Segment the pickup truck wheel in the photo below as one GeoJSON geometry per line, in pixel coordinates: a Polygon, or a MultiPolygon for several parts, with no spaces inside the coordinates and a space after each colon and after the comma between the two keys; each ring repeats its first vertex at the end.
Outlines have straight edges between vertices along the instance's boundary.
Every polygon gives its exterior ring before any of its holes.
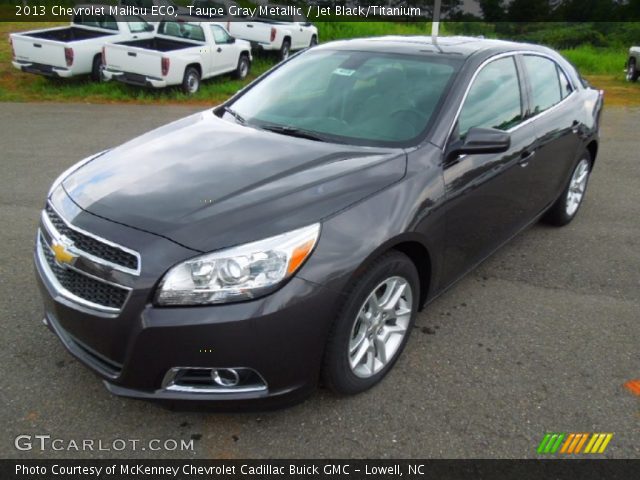
{"type": "Polygon", "coordinates": [[[182,84],[182,89],[185,93],[190,95],[195,94],[199,90],[200,84],[200,75],[197,69],[193,67],[188,67],[185,71],[182,84]]]}
{"type": "Polygon", "coordinates": [[[103,71],[104,67],[101,56],[97,55],[93,60],[91,75],[91,80],[96,81],[94,82],[99,82],[103,81],[103,71]]]}
{"type": "Polygon", "coordinates": [[[316,35],[313,35],[310,42],[309,47],[310,48],[312,48],[318,45],[318,40],[316,35]]]}
{"type": "Polygon", "coordinates": [[[636,82],[640,76],[640,72],[638,71],[636,66],[636,62],[634,58],[632,58],[628,61],[626,77],[627,81],[634,82],[636,82]]]}
{"type": "Polygon", "coordinates": [[[249,73],[250,69],[250,62],[248,57],[246,54],[242,54],[239,58],[237,68],[234,76],[238,79],[242,79],[246,78],[249,73]]]}
{"type": "Polygon", "coordinates": [[[340,310],[330,333],[323,361],[322,375],[325,385],[335,392],[343,394],[355,394],[371,388],[383,378],[393,366],[405,346],[415,321],[419,296],[419,277],[415,265],[407,256],[398,251],[391,251],[378,258],[356,279],[349,289],[345,302],[340,310]]]}
{"type": "Polygon", "coordinates": [[[286,39],[284,39],[280,51],[280,58],[281,60],[285,60],[289,57],[291,45],[290,40],[286,39]]]}
{"type": "Polygon", "coordinates": [[[571,222],[575,217],[581,205],[585,195],[591,169],[592,165],[592,160],[588,151],[585,151],[575,166],[570,179],[563,192],[560,196],[548,211],[543,218],[543,222],[556,226],[563,226],[571,222]]]}

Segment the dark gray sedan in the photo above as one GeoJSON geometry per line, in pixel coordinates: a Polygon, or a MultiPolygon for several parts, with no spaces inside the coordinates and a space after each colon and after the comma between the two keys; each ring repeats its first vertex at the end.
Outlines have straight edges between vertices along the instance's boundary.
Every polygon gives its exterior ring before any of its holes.
{"type": "Polygon", "coordinates": [[[304,397],[321,381],[336,392],[351,394],[373,387],[392,368],[408,340],[417,312],[519,231],[541,218],[554,225],[566,225],[577,215],[597,156],[602,93],[589,87],[570,64],[554,51],[537,46],[468,38],[441,38],[436,46],[424,37],[386,37],[330,43],[301,53],[274,68],[223,105],[177,121],[79,163],[55,181],[47,200],[37,236],[35,263],[45,305],[45,322],[70,352],[102,378],[110,392],[124,396],[171,401],[198,400],[234,406],[281,404],[304,397]]]}

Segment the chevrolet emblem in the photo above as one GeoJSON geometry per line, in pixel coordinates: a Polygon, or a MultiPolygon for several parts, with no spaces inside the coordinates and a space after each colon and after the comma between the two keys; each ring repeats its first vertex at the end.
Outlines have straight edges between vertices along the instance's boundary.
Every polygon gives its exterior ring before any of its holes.
{"type": "Polygon", "coordinates": [[[53,251],[56,263],[61,266],[72,265],[78,257],[69,251],[69,249],[73,244],[68,238],[64,237],[64,238],[54,242],[51,247],[52,252],[53,251]]]}

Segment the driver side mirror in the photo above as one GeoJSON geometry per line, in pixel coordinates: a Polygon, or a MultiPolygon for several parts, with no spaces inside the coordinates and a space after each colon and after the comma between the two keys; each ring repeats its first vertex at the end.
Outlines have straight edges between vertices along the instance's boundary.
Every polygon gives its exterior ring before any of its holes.
{"type": "Polygon", "coordinates": [[[509,133],[504,131],[492,128],[480,128],[474,127],[469,130],[464,138],[453,143],[448,150],[448,157],[470,154],[481,154],[502,153],[507,151],[511,145],[511,137],[509,133]]]}
{"type": "Polygon", "coordinates": [[[227,40],[227,43],[230,44],[234,44],[236,42],[236,38],[232,36],[229,36],[227,40]]]}
{"type": "Polygon", "coordinates": [[[149,24],[148,24],[144,27],[144,31],[147,32],[153,32],[155,29],[153,25],[149,24]]]}

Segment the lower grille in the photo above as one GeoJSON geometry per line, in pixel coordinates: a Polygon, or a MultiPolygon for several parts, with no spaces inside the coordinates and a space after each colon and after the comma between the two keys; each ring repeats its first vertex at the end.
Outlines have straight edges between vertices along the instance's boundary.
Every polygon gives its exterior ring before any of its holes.
{"type": "Polygon", "coordinates": [[[102,306],[115,309],[121,309],[126,301],[129,291],[94,279],[70,269],[62,267],[57,264],[53,253],[48,247],[42,235],[40,235],[40,246],[47,264],[55,277],[62,287],[74,295],[88,302],[102,306]]]}

